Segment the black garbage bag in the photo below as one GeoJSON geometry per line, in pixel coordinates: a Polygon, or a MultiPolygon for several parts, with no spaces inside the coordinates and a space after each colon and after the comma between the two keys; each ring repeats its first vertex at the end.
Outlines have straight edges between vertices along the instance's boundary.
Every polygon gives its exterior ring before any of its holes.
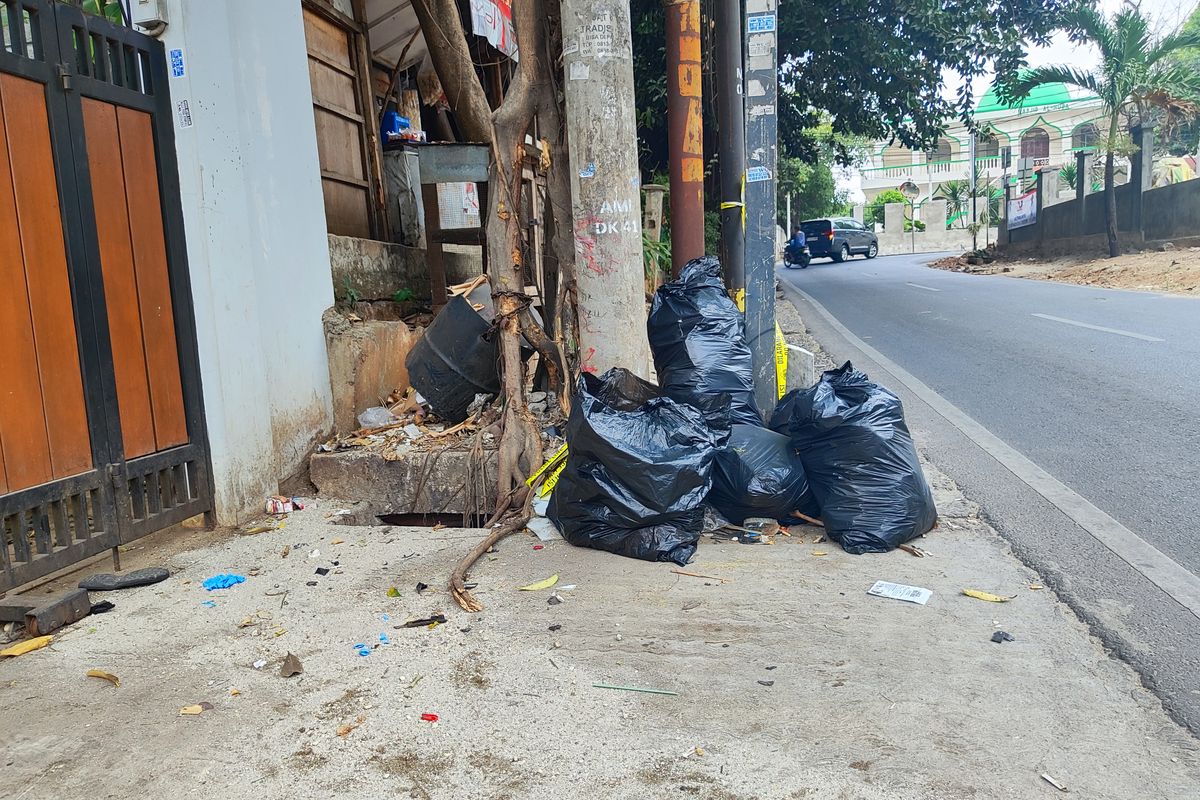
{"type": "Polygon", "coordinates": [[[582,375],[565,431],[570,454],[554,489],[547,514],[570,543],[641,559],[686,564],[694,554],[702,528],[703,502],[712,487],[712,465],[716,452],[726,443],[730,429],[712,428],[709,420],[729,398],[719,398],[713,407],[705,410],[663,396],[660,389],[623,369],[614,368],[600,376],[582,375]]]}
{"type": "Polygon", "coordinates": [[[730,395],[730,418],[733,423],[762,425],[762,417],[755,403],[751,352],[745,341],[743,317],[729,296],[722,280],[719,260],[711,255],[689,261],[678,279],[660,287],[655,294],[647,323],[648,336],[660,385],[668,397],[690,404],[696,395],[709,396],[724,393],[730,395]]]}
{"type": "Polygon", "coordinates": [[[732,426],[728,445],[717,453],[713,474],[713,488],[707,499],[728,521],[739,525],[750,517],[773,518],[784,524],[795,523],[790,513],[797,511],[815,517],[819,512],[818,504],[810,488],[803,465],[787,436],[759,426],[736,424],[732,426]]]}
{"type": "Polygon", "coordinates": [[[827,535],[850,553],[885,552],[930,530],[938,518],[931,491],[920,467],[916,449],[905,422],[901,400],[846,362],[841,368],[825,372],[815,386],[786,394],[771,418],[771,429],[787,434],[798,451],[820,508],[827,535]]]}

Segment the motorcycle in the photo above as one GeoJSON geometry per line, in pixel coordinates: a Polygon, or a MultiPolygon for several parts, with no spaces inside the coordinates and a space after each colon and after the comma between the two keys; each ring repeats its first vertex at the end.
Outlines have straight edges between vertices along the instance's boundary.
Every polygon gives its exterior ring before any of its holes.
{"type": "Polygon", "coordinates": [[[797,248],[791,245],[787,245],[784,251],[784,266],[789,269],[798,267],[804,269],[808,267],[811,261],[811,252],[807,245],[797,248]]]}

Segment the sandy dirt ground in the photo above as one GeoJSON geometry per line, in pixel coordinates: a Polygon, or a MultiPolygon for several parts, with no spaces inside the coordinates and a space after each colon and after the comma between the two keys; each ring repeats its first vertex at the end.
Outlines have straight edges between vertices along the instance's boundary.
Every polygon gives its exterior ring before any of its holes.
{"type": "Polygon", "coordinates": [[[513,536],[475,569],[482,614],[459,611],[443,588],[452,565],[482,533],[474,530],[335,526],[337,503],[323,500],[290,517],[283,529],[255,535],[224,532],[152,536],[126,554],[126,567],[168,564],[173,577],[155,586],[96,595],[117,607],[64,630],[43,650],[0,662],[0,796],[28,800],[47,798],[491,798],[1030,798],[1061,796],[1039,776],[1045,772],[1085,798],[1184,798],[1200,787],[1200,751],[1124,664],[1109,657],[1078,620],[1018,562],[947,478],[930,469],[943,522],[919,543],[931,553],[849,556],[807,527],[769,547],[706,539],[688,570],[723,580],[678,575],[673,568],[551,542],[538,551],[531,535],[513,536]],[[866,595],[877,578],[930,588],[934,596],[926,607],[866,595]],[[202,580],[227,571],[250,576],[234,588],[207,593],[202,580]],[[550,591],[518,591],[518,587],[558,574],[562,604],[550,605],[550,591]],[[1016,597],[1002,605],[959,594],[967,586],[1016,597]],[[449,620],[433,629],[396,627],[439,611],[449,620]],[[303,661],[303,675],[280,677],[280,666],[289,651],[303,661]],[[595,688],[596,682],[666,690],[668,696],[595,688]],[[96,667],[120,676],[120,688],[84,674],[96,667]],[[181,707],[210,703],[199,716],[180,716],[181,707]],[[989,637],[1001,628],[1016,640],[996,645],[989,637]]]}
{"type": "Polygon", "coordinates": [[[1164,252],[1146,252],[1123,255],[1115,259],[1065,257],[1051,260],[1031,259],[998,260],[990,264],[969,265],[959,256],[932,262],[931,266],[976,274],[1002,274],[1013,277],[1055,281],[1111,288],[1200,296],[1200,247],[1188,247],[1164,252]]]}

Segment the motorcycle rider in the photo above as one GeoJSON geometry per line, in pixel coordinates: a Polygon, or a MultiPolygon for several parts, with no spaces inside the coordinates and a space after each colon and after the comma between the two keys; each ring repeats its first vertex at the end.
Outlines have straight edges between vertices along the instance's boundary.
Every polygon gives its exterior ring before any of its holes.
{"type": "Polygon", "coordinates": [[[797,262],[801,260],[806,244],[806,237],[804,232],[799,225],[794,227],[791,239],[787,243],[786,248],[791,260],[797,262]]]}

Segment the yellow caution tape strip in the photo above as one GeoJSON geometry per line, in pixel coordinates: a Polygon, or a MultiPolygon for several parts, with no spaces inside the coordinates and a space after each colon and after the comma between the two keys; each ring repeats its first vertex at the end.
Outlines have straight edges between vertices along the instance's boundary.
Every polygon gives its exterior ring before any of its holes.
{"type": "Polygon", "coordinates": [[[544,464],[527,478],[525,482],[526,486],[532,486],[541,475],[554,466],[561,460],[564,462],[555,470],[554,475],[565,465],[565,459],[568,453],[568,446],[565,442],[544,464]]]}

